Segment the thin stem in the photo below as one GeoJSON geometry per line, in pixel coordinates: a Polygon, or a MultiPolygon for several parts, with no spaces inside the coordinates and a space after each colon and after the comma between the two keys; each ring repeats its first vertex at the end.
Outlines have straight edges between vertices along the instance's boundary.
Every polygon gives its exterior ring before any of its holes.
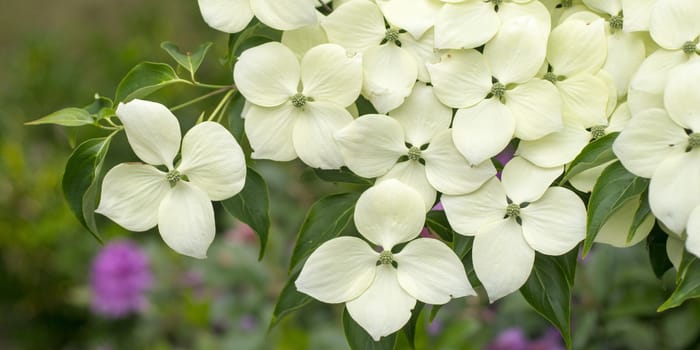
{"type": "Polygon", "coordinates": [[[201,83],[193,81],[194,82],[191,82],[194,86],[207,88],[218,89],[231,89],[235,87],[232,85],[221,85],[209,84],[201,83]]]}
{"type": "Polygon", "coordinates": [[[226,111],[231,103],[231,98],[230,98],[228,99],[227,99],[224,105],[216,119],[216,122],[221,123],[221,119],[222,119],[226,111]]]}
{"type": "Polygon", "coordinates": [[[236,91],[235,89],[232,89],[228,91],[228,92],[221,100],[217,106],[208,119],[208,121],[212,121],[219,112],[223,110],[223,108],[226,103],[236,91]]]}
{"type": "Polygon", "coordinates": [[[219,89],[206,94],[181,104],[170,108],[171,111],[175,111],[191,105],[206,99],[220,94],[230,90],[231,91],[235,91],[234,87],[232,86],[224,86],[226,87],[219,88],[219,89]]]}

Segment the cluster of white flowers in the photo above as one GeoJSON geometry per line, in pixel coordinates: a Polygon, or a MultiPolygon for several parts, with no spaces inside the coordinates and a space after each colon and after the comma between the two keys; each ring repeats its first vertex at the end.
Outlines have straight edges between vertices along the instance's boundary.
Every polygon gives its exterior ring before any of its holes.
{"type": "MultiPolygon", "coordinates": [[[[551,185],[590,142],[620,131],[613,150],[630,173],[650,179],[649,202],[654,216],[694,254],[700,256],[700,62],[700,0],[348,0],[342,1],[198,0],[203,18],[211,27],[231,34],[245,29],[254,16],[265,25],[283,31],[281,42],[271,42],[243,51],[234,66],[234,84],[247,101],[242,115],[253,158],[286,161],[298,158],[311,167],[325,169],[349,168],[355,174],[376,180],[357,202],[354,218],[358,232],[365,238],[341,237],[324,242],[306,261],[295,284],[298,290],[326,303],[346,303],[348,312],[375,340],[398,331],[409,319],[416,301],[442,305],[452,298],[475,295],[459,258],[448,246],[435,239],[417,238],[427,213],[440,200],[455,232],[474,237],[471,263],[491,302],[517,290],[528,280],[537,253],[559,256],[576,247],[586,236],[586,207],[575,191],[551,185]],[[506,164],[499,179],[492,159],[510,144],[518,145],[513,159],[506,164]],[[358,116],[358,97],[370,102],[376,113],[358,116]],[[334,8],[326,17],[317,8],[334,8]]],[[[178,252],[203,258],[214,234],[212,200],[223,200],[241,191],[245,177],[245,161],[239,146],[227,131],[210,121],[194,126],[182,140],[182,162],[173,166],[180,142],[179,124],[166,107],[137,99],[117,109],[134,152],[146,163],[167,168],[165,172],[148,165],[122,164],[112,169],[105,178],[99,211],[129,230],[142,231],[158,225],[165,242],[178,252]]],[[[611,216],[598,235],[596,241],[626,247],[643,240],[655,221],[648,217],[630,242],[626,237],[639,201],[638,195],[611,216]]],[[[571,185],[581,192],[590,192],[608,162],[570,178],[571,185]]]]}

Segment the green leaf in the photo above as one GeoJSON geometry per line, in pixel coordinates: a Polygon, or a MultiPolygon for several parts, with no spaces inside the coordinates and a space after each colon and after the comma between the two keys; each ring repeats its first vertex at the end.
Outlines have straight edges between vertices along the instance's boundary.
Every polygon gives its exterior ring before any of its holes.
{"type": "Polygon", "coordinates": [[[421,302],[417,302],[412,312],[411,317],[408,323],[402,328],[405,334],[408,342],[411,349],[415,350],[416,348],[415,343],[416,331],[420,315],[425,306],[425,304],[421,302]]]}
{"type": "Polygon", "coordinates": [[[521,287],[520,292],[531,306],[559,330],[566,344],[567,349],[571,349],[571,289],[573,285],[578,255],[578,246],[569,252],[561,256],[549,256],[537,253],[533,269],[527,282],[521,287]]]}
{"type": "Polygon", "coordinates": [[[594,242],[595,238],[603,225],[608,219],[613,214],[625,204],[632,197],[642,194],[648,187],[649,183],[649,179],[638,177],[626,170],[618,160],[607,167],[606,167],[597,181],[591,194],[588,205],[587,226],[586,237],[584,243],[584,256],[588,253],[594,242]]]}
{"type": "Polygon", "coordinates": [[[687,300],[700,297],[700,262],[696,256],[685,251],[683,254],[683,258],[678,272],[676,288],[669,298],[656,310],[660,312],[682,305],[687,300]]]}
{"type": "Polygon", "coordinates": [[[193,52],[187,51],[183,53],[177,45],[169,41],[161,42],[161,48],[165,50],[178,64],[189,71],[193,76],[201,65],[208,51],[212,44],[212,42],[207,42],[202,44],[193,52]]]}
{"type": "Polygon", "coordinates": [[[441,210],[434,210],[427,213],[426,217],[425,224],[430,230],[432,232],[437,235],[443,240],[447,242],[452,242],[453,237],[456,233],[452,229],[446,216],[445,212],[441,210]]]}
{"type": "Polygon", "coordinates": [[[346,308],[343,313],[343,326],[346,338],[351,350],[393,350],[396,343],[397,336],[396,333],[381,338],[376,343],[365,330],[353,320],[346,308]]]}
{"type": "Polygon", "coordinates": [[[323,243],[335,237],[339,236],[352,219],[355,205],[359,197],[359,193],[354,192],[331,195],[323,198],[316,202],[310,209],[300,229],[291,259],[289,271],[294,271],[304,258],[305,259],[314,250],[323,243]]]}
{"type": "Polygon", "coordinates": [[[229,52],[226,58],[226,60],[229,66],[233,65],[242,52],[248,49],[271,41],[281,41],[282,32],[271,28],[262,23],[258,22],[251,25],[246,29],[239,33],[229,35],[229,52]]]}
{"type": "Polygon", "coordinates": [[[244,120],[242,114],[246,101],[242,94],[237,93],[232,97],[228,113],[229,130],[240,144],[241,144],[245,135],[244,124],[244,120]]]}
{"type": "Polygon", "coordinates": [[[89,125],[93,124],[94,120],[90,113],[84,109],[71,107],[72,108],[65,108],[33,121],[25,123],[25,125],[31,125],[52,124],[70,127],[89,125]]]}
{"type": "Polygon", "coordinates": [[[648,252],[652,269],[657,278],[662,278],[666,271],[673,267],[673,265],[668,256],[666,247],[668,236],[661,228],[658,223],[656,223],[647,237],[646,242],[647,242],[648,252]]]}
{"type": "Polygon", "coordinates": [[[98,189],[98,179],[100,174],[104,159],[111,141],[111,135],[110,137],[90,139],[80,144],[73,152],[68,160],[63,177],[62,184],[64,195],[72,211],[81,223],[98,241],[102,242],[95,223],[94,212],[97,203],[98,189]]]}
{"type": "Polygon", "coordinates": [[[266,183],[263,177],[250,167],[247,170],[245,186],[239,194],[221,202],[228,213],[250,226],[256,233],[260,240],[260,245],[259,260],[263,258],[268,238],[270,226],[270,206],[269,191],[266,183]]]}
{"type": "Polygon", "coordinates": [[[628,232],[626,240],[628,243],[632,241],[638,229],[650,215],[652,215],[648,198],[648,189],[640,196],[639,205],[634,215],[632,224],[628,232]]]}
{"type": "Polygon", "coordinates": [[[118,85],[115,100],[125,102],[134,99],[143,98],[169,85],[177,83],[189,83],[191,82],[179,78],[171,66],[163,63],[143,62],[131,69],[118,85]]]}
{"type": "Polygon", "coordinates": [[[341,183],[350,183],[364,185],[372,185],[373,181],[359,176],[355,174],[346,167],[342,167],[341,169],[330,170],[314,168],[314,173],[321,179],[328,182],[341,183]]]}
{"type": "Polygon", "coordinates": [[[298,292],[294,283],[300,273],[298,272],[292,275],[291,275],[281,292],[277,300],[270,323],[269,328],[270,329],[277,325],[282,318],[308,304],[312,299],[308,295],[298,292]]]}
{"type": "Polygon", "coordinates": [[[574,176],[584,171],[616,159],[616,157],[612,150],[613,143],[619,134],[619,132],[614,132],[589,143],[569,165],[565,174],[560,183],[561,184],[565,183],[574,176]]]}

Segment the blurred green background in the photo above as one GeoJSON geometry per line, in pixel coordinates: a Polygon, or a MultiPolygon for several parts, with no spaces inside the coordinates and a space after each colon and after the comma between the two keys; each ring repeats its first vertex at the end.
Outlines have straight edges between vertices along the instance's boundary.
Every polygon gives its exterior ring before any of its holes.
{"type": "MultiPolygon", "coordinates": [[[[132,234],[103,219],[98,222],[107,241],[124,238],[136,241],[148,254],[155,283],[149,294],[145,311],[116,321],[91,312],[89,275],[91,262],[101,247],[71,214],[61,194],[61,174],[75,142],[100,133],[88,127],[73,131],[51,126],[23,126],[26,122],[68,106],[83,106],[91,103],[95,92],[110,97],[123,74],[142,60],[173,63],[159,45],[161,41],[171,40],[184,48],[194,48],[206,40],[215,43],[200,72],[200,81],[221,84],[231,83],[231,73],[218,62],[225,54],[227,35],[210,30],[202,21],[195,1],[123,0],[118,2],[25,0],[2,2],[0,20],[0,154],[0,349],[346,349],[341,322],[342,306],[313,303],[268,332],[267,327],[277,294],[285,283],[290,250],[305,212],[317,198],[343,189],[322,182],[297,162],[278,164],[259,162],[255,165],[270,184],[273,223],[267,255],[257,263],[258,240],[242,234],[241,227],[217,206],[218,235],[205,262],[173,254],[154,231],[132,234]]],[[[574,303],[574,340],[576,349],[696,349],[700,337],[700,307],[696,301],[660,315],[654,310],[670,292],[671,272],[662,282],[654,277],[642,245],[623,251],[600,247],[578,269],[574,303]]],[[[475,298],[456,300],[443,308],[433,323],[421,319],[416,345],[424,349],[484,349],[489,343],[492,349],[561,349],[560,339],[546,340],[551,328],[516,294],[493,305],[475,298]],[[515,331],[521,337],[504,348],[504,340],[515,331]]],[[[173,106],[207,91],[174,88],[156,98],[173,106]]],[[[110,152],[110,164],[135,159],[121,134],[110,152]]],[[[191,125],[202,110],[211,110],[214,100],[177,112],[184,124],[191,125]]]]}

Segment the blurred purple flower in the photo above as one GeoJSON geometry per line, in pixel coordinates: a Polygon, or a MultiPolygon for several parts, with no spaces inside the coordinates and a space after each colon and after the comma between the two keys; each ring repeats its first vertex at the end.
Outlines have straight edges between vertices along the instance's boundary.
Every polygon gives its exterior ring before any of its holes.
{"type": "Polygon", "coordinates": [[[438,319],[434,319],[433,321],[428,324],[427,329],[428,334],[432,336],[435,336],[441,333],[444,327],[443,326],[443,322],[438,319]]]}
{"type": "Polygon", "coordinates": [[[526,350],[564,350],[565,348],[563,342],[559,333],[556,329],[550,328],[542,337],[530,343],[526,350]]]}
{"type": "Polygon", "coordinates": [[[146,304],[146,298],[145,293],[153,283],[147,255],[135,244],[128,241],[115,241],[107,244],[97,255],[93,261],[91,271],[92,309],[95,313],[112,318],[120,318],[132,313],[143,310],[146,304]]]}
{"type": "Polygon", "coordinates": [[[242,316],[239,321],[239,326],[241,330],[248,332],[254,331],[257,327],[258,323],[256,319],[253,315],[248,314],[243,316],[242,316]]]}
{"type": "Polygon", "coordinates": [[[527,350],[528,344],[528,340],[522,330],[518,328],[511,328],[503,331],[487,346],[486,350],[527,350]]]}
{"type": "MultiPolygon", "coordinates": [[[[515,152],[515,148],[512,143],[507,146],[507,147],[494,157],[501,165],[505,166],[514,156],[515,152]]],[[[501,171],[498,171],[496,176],[500,179],[501,177],[501,171]]]]}

